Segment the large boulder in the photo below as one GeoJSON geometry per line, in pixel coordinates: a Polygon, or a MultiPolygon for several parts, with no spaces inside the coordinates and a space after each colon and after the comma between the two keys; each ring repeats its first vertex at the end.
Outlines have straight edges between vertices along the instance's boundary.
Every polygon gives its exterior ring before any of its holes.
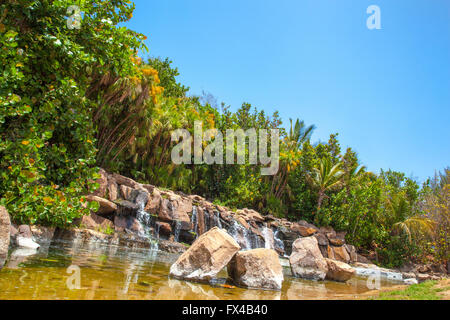
{"type": "Polygon", "coordinates": [[[295,241],[292,246],[292,253],[289,259],[291,267],[292,274],[297,277],[314,280],[324,280],[328,270],[327,264],[320,251],[316,237],[308,237],[306,238],[300,238],[295,241]]]}
{"type": "Polygon", "coordinates": [[[5,207],[0,206],[0,269],[2,268],[8,254],[9,245],[10,241],[10,235],[11,223],[9,215],[5,207]]]}
{"type": "Polygon", "coordinates": [[[326,279],[336,281],[344,282],[348,280],[356,274],[356,271],[349,265],[345,263],[338,261],[326,258],[325,260],[326,260],[328,267],[328,271],[326,275],[326,279]]]}
{"type": "Polygon", "coordinates": [[[238,252],[229,263],[227,267],[228,274],[236,285],[252,288],[257,288],[277,290],[281,290],[282,283],[284,279],[282,267],[279,260],[278,255],[273,249],[260,249],[251,250],[238,252]]]}
{"type": "Polygon", "coordinates": [[[187,251],[182,254],[174,264],[170,267],[170,275],[176,278],[183,279],[201,281],[206,281],[215,277],[219,271],[223,269],[240,249],[240,247],[237,243],[225,230],[215,227],[200,236],[187,251]]]}

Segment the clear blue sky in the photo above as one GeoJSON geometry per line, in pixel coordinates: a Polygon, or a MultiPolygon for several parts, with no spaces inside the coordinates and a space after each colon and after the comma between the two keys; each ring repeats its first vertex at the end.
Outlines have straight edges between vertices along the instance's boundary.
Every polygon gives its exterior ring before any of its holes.
{"type": "Polygon", "coordinates": [[[236,110],[245,101],[270,113],[278,109],[286,125],[289,118],[302,118],[308,124],[317,125],[312,141],[326,141],[331,133],[338,132],[342,148],[352,147],[370,171],[379,172],[380,168],[398,170],[421,181],[450,164],[450,1],[446,0],[338,0],[269,0],[166,0],[162,1],[136,0],[136,12],[127,26],[148,36],[147,44],[151,56],[169,57],[180,70],[179,81],[191,88],[190,94],[201,94],[203,90],[209,92],[236,110]],[[373,3],[381,8],[381,30],[370,30],[366,27],[367,7],[373,3]]]}

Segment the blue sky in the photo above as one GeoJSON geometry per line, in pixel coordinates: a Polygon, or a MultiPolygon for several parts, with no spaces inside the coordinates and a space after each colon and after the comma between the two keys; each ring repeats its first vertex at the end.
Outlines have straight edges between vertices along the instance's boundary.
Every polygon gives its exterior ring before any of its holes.
{"type": "Polygon", "coordinates": [[[421,181],[450,164],[450,1],[446,0],[370,0],[294,0],[290,1],[276,0],[166,0],[162,1],[134,0],[136,7],[134,16],[127,26],[148,36],[149,56],[170,57],[180,72],[179,81],[191,88],[190,94],[209,92],[236,110],[245,101],[269,113],[278,109],[286,125],[289,118],[301,118],[308,124],[317,125],[312,141],[327,141],[330,134],[338,132],[342,148],[352,147],[370,171],[379,172],[380,168],[398,170],[421,181]],[[381,8],[381,30],[369,30],[366,25],[368,6],[374,4],[381,8]]]}

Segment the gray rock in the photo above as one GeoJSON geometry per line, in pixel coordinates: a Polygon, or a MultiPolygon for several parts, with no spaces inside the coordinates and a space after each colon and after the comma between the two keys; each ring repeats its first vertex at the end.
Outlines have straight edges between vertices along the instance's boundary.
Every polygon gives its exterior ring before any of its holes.
{"type": "Polygon", "coordinates": [[[292,274],[297,277],[313,280],[324,280],[328,271],[328,266],[326,261],[320,251],[316,237],[308,237],[306,238],[300,238],[295,241],[292,247],[292,253],[289,260],[290,262],[292,274]]]}
{"type": "Polygon", "coordinates": [[[251,250],[238,252],[229,263],[227,267],[228,274],[233,281],[238,285],[250,288],[255,288],[275,290],[281,290],[282,284],[284,279],[282,267],[279,260],[278,255],[275,250],[270,249],[261,248],[251,250]]]}

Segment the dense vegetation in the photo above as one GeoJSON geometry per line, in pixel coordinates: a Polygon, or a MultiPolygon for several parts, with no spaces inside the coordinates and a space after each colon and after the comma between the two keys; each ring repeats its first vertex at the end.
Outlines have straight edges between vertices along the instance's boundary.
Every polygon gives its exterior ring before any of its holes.
{"type": "Polygon", "coordinates": [[[290,122],[286,131],[277,112],[270,116],[245,103],[234,113],[224,104],[218,105],[212,95],[188,96],[188,88],[177,82],[178,72],[168,59],[153,58],[143,61],[136,53],[146,49],[142,41],[146,37],[117,24],[131,19],[134,6],[128,1],[79,1],[83,13],[80,28],[69,28],[67,10],[72,1],[33,0],[9,0],[0,4],[0,138],[0,200],[17,222],[64,226],[88,211],[83,197],[94,189],[98,167],[130,176],[140,181],[188,193],[199,194],[231,208],[251,207],[263,213],[296,220],[302,219],[347,232],[347,241],[365,250],[381,263],[396,267],[406,259],[444,261],[449,259],[449,169],[420,186],[402,173],[389,170],[374,174],[361,165],[354,149],[341,150],[337,134],[331,135],[329,141],[312,144],[310,139],[315,127],[298,120],[290,122]],[[171,160],[171,149],[176,143],[170,140],[173,129],[184,128],[193,133],[195,120],[202,121],[203,129],[216,128],[222,132],[228,129],[281,129],[280,148],[280,167],[276,176],[262,176],[259,165],[242,164],[238,165],[175,165],[171,160]]]}

